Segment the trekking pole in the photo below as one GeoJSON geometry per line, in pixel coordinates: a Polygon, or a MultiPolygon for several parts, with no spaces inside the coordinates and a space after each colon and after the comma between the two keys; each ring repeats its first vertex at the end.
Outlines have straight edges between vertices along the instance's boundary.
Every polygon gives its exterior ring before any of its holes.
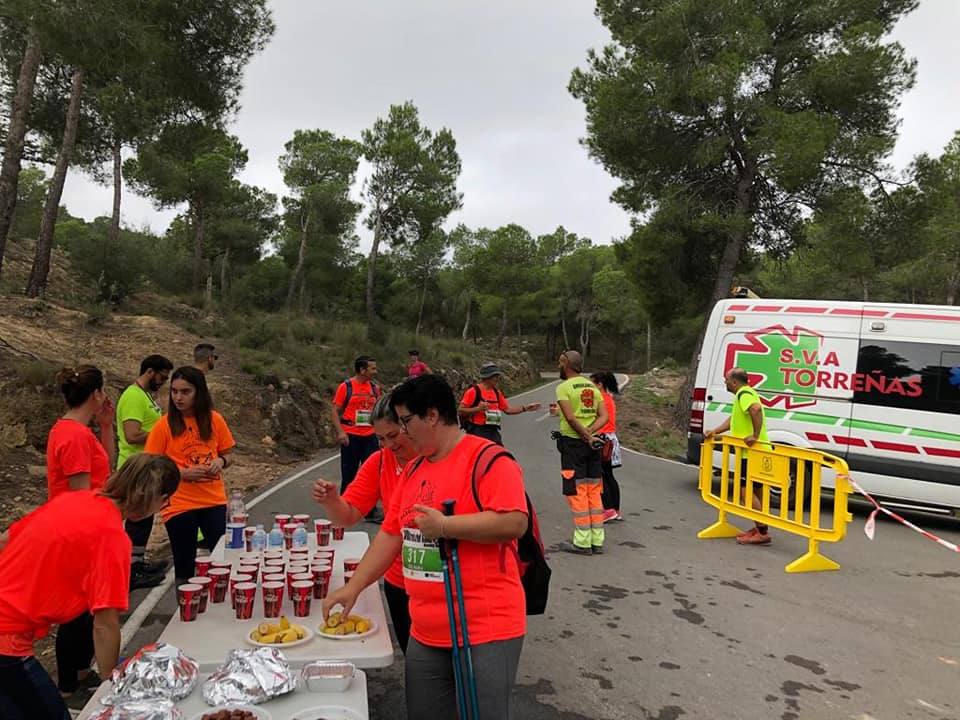
{"type": "MultiPolygon", "coordinates": [[[[448,542],[452,566],[459,612],[465,659],[466,689],[470,704],[472,720],[480,720],[480,716],[475,674],[472,662],[472,653],[469,639],[468,626],[462,587],[462,580],[459,562],[458,544],[455,539],[448,542]]],[[[443,504],[445,516],[453,516],[455,500],[444,500],[443,504]]]]}
{"type": "Polygon", "coordinates": [[[441,538],[439,544],[443,576],[451,638],[451,645],[458,713],[458,717],[462,720],[468,720],[467,716],[465,690],[463,683],[462,670],[460,662],[457,626],[455,615],[450,568],[447,554],[445,550],[445,540],[441,538]]]}

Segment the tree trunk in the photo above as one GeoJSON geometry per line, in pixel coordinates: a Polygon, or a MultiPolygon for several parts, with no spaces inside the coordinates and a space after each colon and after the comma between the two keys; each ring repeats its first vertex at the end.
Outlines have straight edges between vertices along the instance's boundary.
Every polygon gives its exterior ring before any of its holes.
{"type": "Polygon", "coordinates": [[[426,293],[427,293],[427,279],[425,276],[424,280],[419,305],[418,315],[415,333],[415,337],[419,337],[421,329],[424,310],[426,293]]]}
{"type": "Polygon", "coordinates": [[[229,268],[229,262],[230,248],[227,247],[222,258],[220,273],[220,295],[222,300],[226,300],[228,290],[229,268]]]}
{"type": "Polygon", "coordinates": [[[585,363],[587,355],[587,351],[589,343],[590,329],[590,320],[589,316],[581,317],[579,341],[580,347],[581,358],[585,363]]]}
{"type": "Polygon", "coordinates": [[[571,346],[569,341],[566,323],[565,318],[565,313],[561,312],[561,327],[564,344],[564,350],[570,349],[571,346]]]}
{"type": "Polygon", "coordinates": [[[15,91],[11,104],[9,123],[0,172],[0,271],[1,271],[6,242],[12,222],[17,200],[18,183],[28,118],[41,56],[41,50],[37,33],[31,31],[25,48],[15,91]]]}
{"type": "Polygon", "coordinates": [[[861,282],[863,294],[863,302],[869,302],[869,282],[866,278],[862,278],[861,282]]]}
{"type": "Polygon", "coordinates": [[[953,265],[953,271],[948,274],[947,285],[946,304],[951,306],[956,304],[956,299],[958,288],[960,285],[960,257],[955,257],[953,265]]]}
{"type": "Polygon", "coordinates": [[[121,142],[119,138],[115,138],[112,149],[113,163],[113,204],[110,228],[108,234],[108,244],[111,248],[116,247],[119,240],[121,212],[122,176],[121,142]]]}
{"type": "Polygon", "coordinates": [[[462,341],[466,342],[468,337],[471,319],[473,303],[472,294],[468,300],[465,321],[461,335],[462,341]]]}
{"type": "Polygon", "coordinates": [[[649,371],[652,367],[652,324],[650,319],[648,316],[646,324],[646,361],[645,372],[649,371]]]}
{"type": "Polygon", "coordinates": [[[751,210],[755,169],[751,161],[747,161],[736,186],[736,214],[740,216],[740,221],[728,239],[719,263],[716,279],[709,305],[696,342],[685,381],[673,413],[673,424],[682,431],[688,430],[692,404],[692,396],[699,359],[710,313],[717,302],[730,295],[735,272],[743,250],[747,244],[749,233],[747,221],[751,219],[751,210]]]}
{"type": "Polygon", "coordinates": [[[308,238],[308,234],[310,221],[310,213],[308,210],[301,223],[301,238],[299,247],[297,264],[290,281],[286,303],[286,311],[289,312],[293,305],[294,297],[304,269],[308,238]]]}
{"type": "Polygon", "coordinates": [[[310,301],[310,297],[307,291],[305,279],[302,279],[299,288],[299,310],[301,315],[305,315],[308,313],[310,301]]]}
{"type": "Polygon", "coordinates": [[[75,69],[71,79],[71,89],[62,144],[57,156],[54,173],[52,178],[45,203],[37,240],[33,264],[25,292],[28,297],[37,297],[45,292],[50,266],[50,261],[59,206],[67,173],[76,142],[84,77],[84,69],[75,69]]]}
{"type": "Polygon", "coordinates": [[[506,297],[503,301],[501,322],[498,335],[495,342],[495,349],[498,353],[501,348],[503,340],[506,334],[508,325],[508,305],[506,297]]]}
{"type": "Polygon", "coordinates": [[[373,242],[368,258],[368,262],[366,286],[366,307],[368,330],[368,337],[370,337],[376,322],[376,312],[374,304],[375,267],[382,238],[382,226],[381,211],[378,207],[375,221],[373,242]]]}
{"type": "Polygon", "coordinates": [[[194,292],[200,292],[202,288],[203,278],[203,246],[205,225],[204,208],[203,200],[199,198],[195,198],[193,205],[193,212],[195,225],[194,232],[194,238],[192,280],[193,288],[194,292]]]}
{"type": "Polygon", "coordinates": [[[204,306],[207,311],[212,310],[213,304],[213,272],[211,271],[207,276],[205,285],[204,298],[204,306]]]}

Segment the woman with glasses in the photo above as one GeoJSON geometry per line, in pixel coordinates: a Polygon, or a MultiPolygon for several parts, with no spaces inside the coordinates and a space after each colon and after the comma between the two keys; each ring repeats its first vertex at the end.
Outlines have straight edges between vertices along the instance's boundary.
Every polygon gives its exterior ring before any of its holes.
{"type": "Polygon", "coordinates": [[[440,540],[458,540],[463,593],[481,717],[511,718],[510,701],[526,628],[525,600],[516,553],[516,542],[527,528],[527,509],[521,467],[505,453],[473,481],[474,466],[481,452],[496,446],[484,439],[459,432],[456,400],[450,386],[437,375],[423,375],[406,381],[392,392],[390,403],[419,458],[408,465],[398,490],[394,494],[383,525],[348,584],[330,594],[322,605],[325,617],[336,604],[349,613],[361,591],[374,582],[401,556],[405,587],[409,597],[411,628],[405,663],[407,717],[452,720],[457,718],[452,650],[454,639],[450,629],[441,563],[440,540]],[[444,515],[443,501],[455,500],[453,515],[444,515]]]}
{"type": "Polygon", "coordinates": [[[171,377],[168,413],[160,419],[151,431],[145,446],[145,452],[166,455],[180,468],[181,484],[162,514],[172,551],[177,582],[182,583],[193,576],[198,542],[198,528],[202,533],[204,546],[211,551],[225,532],[227,498],[222,472],[229,465],[228,454],[236,444],[224,418],[214,410],[204,374],[193,367],[185,366],[176,370],[171,377]]]}
{"type": "Polygon", "coordinates": [[[48,634],[52,624],[63,623],[79,615],[92,613],[91,641],[100,673],[107,678],[117,663],[120,647],[120,614],[128,608],[131,542],[124,529],[124,519],[138,520],[159,511],[176,490],[180,480],[177,466],[166,457],[141,454],[133,457],[99,489],[83,489],[62,493],[16,523],[0,536],[0,716],[5,720],[68,720],[71,716],[59,692],[34,654],[33,643],[48,634]]]}
{"type": "MultiPolygon", "coordinates": [[[[337,524],[347,527],[357,524],[381,501],[385,508],[389,508],[403,475],[404,468],[416,455],[409,437],[403,430],[395,413],[390,406],[389,394],[378,399],[371,412],[371,423],[381,448],[365,461],[343,495],[339,495],[339,485],[323,479],[316,480],[313,487],[313,499],[324,507],[327,517],[337,524]]],[[[404,588],[403,569],[399,555],[384,574],[384,589],[398,643],[405,654],[407,650],[410,628],[410,617],[408,607],[408,597],[404,588]]]]}

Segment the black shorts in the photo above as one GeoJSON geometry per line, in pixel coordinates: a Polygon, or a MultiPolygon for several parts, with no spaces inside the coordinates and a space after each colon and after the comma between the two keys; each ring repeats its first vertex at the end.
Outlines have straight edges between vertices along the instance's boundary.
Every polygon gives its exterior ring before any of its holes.
{"type": "Polygon", "coordinates": [[[483,425],[467,422],[464,428],[465,433],[485,438],[499,445],[503,445],[500,427],[493,425],[483,425]]]}
{"type": "MultiPolygon", "coordinates": [[[[574,481],[583,479],[598,480],[602,479],[602,464],[601,451],[594,449],[582,440],[561,436],[558,442],[561,458],[561,466],[565,481],[570,480],[574,481]],[[569,477],[570,470],[574,476],[569,477]]],[[[563,493],[568,494],[566,486],[563,493]]]]}

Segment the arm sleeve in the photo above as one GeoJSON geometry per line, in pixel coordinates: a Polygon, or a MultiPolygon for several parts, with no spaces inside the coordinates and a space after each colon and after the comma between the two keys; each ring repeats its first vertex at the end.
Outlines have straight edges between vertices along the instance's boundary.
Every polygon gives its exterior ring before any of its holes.
{"type": "Polygon", "coordinates": [[[232,449],[236,444],[231,432],[225,420],[220,414],[215,412],[212,416],[213,423],[216,436],[217,446],[217,452],[220,453],[232,449]]]}
{"type": "Polygon", "coordinates": [[[556,389],[556,399],[559,401],[565,400],[569,400],[569,396],[566,390],[563,386],[563,384],[559,384],[556,389]]]}
{"type": "Polygon", "coordinates": [[[499,409],[505,411],[510,408],[509,402],[508,402],[506,397],[503,393],[498,391],[498,397],[499,401],[498,405],[499,409]]]}
{"type": "Polygon", "coordinates": [[[89,442],[96,442],[92,435],[89,439],[81,432],[71,433],[55,451],[55,455],[62,469],[64,476],[68,477],[83,473],[90,473],[92,469],[92,449],[89,442]]]}
{"type": "Polygon", "coordinates": [[[106,609],[127,610],[129,602],[130,561],[131,543],[125,535],[111,534],[104,537],[97,549],[91,571],[85,578],[83,590],[88,603],[89,611],[93,613],[106,609]]]}
{"type": "Polygon", "coordinates": [[[344,406],[346,398],[346,387],[344,383],[341,383],[338,387],[334,396],[333,403],[338,409],[345,409],[344,406]]]}
{"type": "Polygon", "coordinates": [[[343,500],[365,515],[372,510],[380,496],[380,471],[382,464],[382,451],[377,451],[364,461],[350,485],[342,496],[343,500]]]}
{"type": "Polygon", "coordinates": [[[477,482],[477,491],[484,510],[490,510],[498,512],[520,511],[527,514],[527,507],[523,477],[521,468],[515,461],[506,457],[497,460],[477,482]]]}
{"type": "Polygon", "coordinates": [[[125,391],[118,401],[116,413],[118,425],[118,430],[122,432],[122,426],[123,422],[130,420],[143,423],[146,415],[145,411],[146,407],[146,397],[141,393],[134,393],[125,391]]]}

